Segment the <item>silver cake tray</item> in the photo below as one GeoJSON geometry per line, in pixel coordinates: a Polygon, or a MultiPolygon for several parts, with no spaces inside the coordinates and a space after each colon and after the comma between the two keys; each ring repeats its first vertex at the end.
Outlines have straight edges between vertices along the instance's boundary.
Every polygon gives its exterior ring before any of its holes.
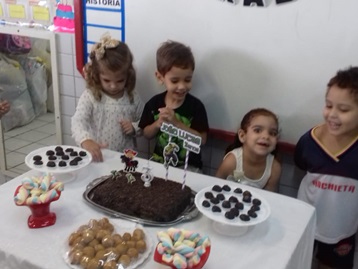
{"type": "Polygon", "coordinates": [[[188,221],[193,219],[197,217],[200,213],[195,204],[195,198],[196,192],[192,190],[192,194],[191,201],[190,205],[183,211],[181,215],[174,220],[169,222],[159,222],[140,218],[121,213],[110,209],[103,206],[99,205],[91,200],[91,192],[96,186],[100,184],[108,178],[108,176],[105,176],[95,179],[87,185],[85,192],[83,193],[83,197],[85,201],[96,209],[112,217],[125,219],[130,221],[144,225],[153,226],[162,226],[162,227],[175,225],[181,222],[188,221]]]}

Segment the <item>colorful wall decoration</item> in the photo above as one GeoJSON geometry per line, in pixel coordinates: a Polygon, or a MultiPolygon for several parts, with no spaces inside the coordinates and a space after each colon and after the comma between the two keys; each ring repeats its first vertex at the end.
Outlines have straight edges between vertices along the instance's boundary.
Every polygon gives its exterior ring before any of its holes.
{"type": "Polygon", "coordinates": [[[67,32],[74,33],[74,26],[75,24],[73,6],[73,0],[0,0],[0,18],[3,24],[35,28],[41,28],[53,31],[67,32]]]}
{"type": "Polygon", "coordinates": [[[56,31],[74,33],[75,28],[74,15],[73,4],[73,0],[56,0],[56,8],[55,15],[53,20],[54,30],[56,31]]]}

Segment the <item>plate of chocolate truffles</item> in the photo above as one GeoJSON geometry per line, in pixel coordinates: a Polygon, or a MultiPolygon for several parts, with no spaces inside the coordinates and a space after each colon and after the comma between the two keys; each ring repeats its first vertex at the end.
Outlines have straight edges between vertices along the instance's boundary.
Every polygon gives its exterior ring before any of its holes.
{"type": "Polygon", "coordinates": [[[37,149],[29,153],[25,158],[25,162],[28,167],[34,170],[41,172],[57,174],[70,173],[82,169],[92,162],[92,157],[90,153],[86,150],[78,147],[73,146],[57,145],[49,146],[37,149]]]}
{"type": "Polygon", "coordinates": [[[213,221],[213,226],[216,231],[222,234],[229,235],[240,235],[247,232],[248,228],[263,222],[268,218],[271,212],[270,207],[266,200],[251,189],[249,190],[245,189],[245,185],[228,182],[225,184],[215,185],[205,188],[198,192],[195,198],[195,203],[199,211],[204,215],[213,221]]]}

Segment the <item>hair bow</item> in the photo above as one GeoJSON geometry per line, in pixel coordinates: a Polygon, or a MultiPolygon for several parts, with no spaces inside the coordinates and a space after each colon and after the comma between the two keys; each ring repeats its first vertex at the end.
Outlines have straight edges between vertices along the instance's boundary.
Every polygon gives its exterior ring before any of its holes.
{"type": "Polygon", "coordinates": [[[106,34],[101,37],[100,42],[99,42],[92,46],[91,53],[94,52],[96,60],[100,60],[103,58],[106,49],[114,48],[118,46],[120,42],[118,40],[114,39],[113,40],[109,34],[106,34]]]}

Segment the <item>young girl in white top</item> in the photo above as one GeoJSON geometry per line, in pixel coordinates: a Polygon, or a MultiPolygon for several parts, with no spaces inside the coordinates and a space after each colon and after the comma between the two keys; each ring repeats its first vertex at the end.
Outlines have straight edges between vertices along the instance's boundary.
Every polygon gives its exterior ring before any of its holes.
{"type": "Polygon", "coordinates": [[[276,192],[281,171],[281,166],[272,153],[275,149],[278,139],[278,120],[276,115],[267,109],[262,108],[258,108],[250,111],[246,114],[242,120],[241,125],[234,143],[228,147],[226,154],[216,174],[217,177],[232,180],[244,184],[276,192]]]}
{"type": "Polygon", "coordinates": [[[134,148],[135,142],[134,143],[135,135],[139,134],[138,122],[143,109],[143,105],[138,94],[134,89],[136,80],[136,74],[133,65],[133,57],[130,50],[127,45],[106,35],[102,37],[101,41],[93,46],[90,55],[90,60],[84,68],[87,89],[82,94],[77,105],[76,111],[72,119],[72,135],[78,145],[89,151],[92,154],[93,160],[99,162],[103,160],[101,149],[106,148],[117,151],[122,151],[126,148],[134,148]]]}

